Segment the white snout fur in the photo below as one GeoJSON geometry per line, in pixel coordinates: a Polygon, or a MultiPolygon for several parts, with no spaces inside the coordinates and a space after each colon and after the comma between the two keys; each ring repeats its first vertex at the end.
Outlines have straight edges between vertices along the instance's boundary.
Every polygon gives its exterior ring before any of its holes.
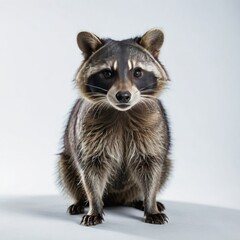
{"type": "Polygon", "coordinates": [[[131,93],[131,97],[129,102],[122,105],[126,105],[126,107],[122,108],[117,105],[121,105],[118,100],[117,101],[116,94],[122,90],[113,85],[109,90],[107,94],[107,99],[110,104],[116,109],[120,111],[126,111],[133,107],[133,106],[139,102],[141,97],[140,92],[135,86],[133,86],[129,89],[126,90],[131,93]]]}

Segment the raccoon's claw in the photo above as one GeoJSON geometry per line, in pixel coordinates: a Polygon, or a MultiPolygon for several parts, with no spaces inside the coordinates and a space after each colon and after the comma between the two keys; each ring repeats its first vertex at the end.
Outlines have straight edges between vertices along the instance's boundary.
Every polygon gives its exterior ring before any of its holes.
{"type": "Polygon", "coordinates": [[[95,224],[100,224],[102,223],[104,219],[103,219],[102,215],[98,214],[99,215],[84,215],[80,224],[83,225],[88,226],[97,225],[95,224]]]}
{"type": "Polygon", "coordinates": [[[161,212],[165,210],[165,207],[163,203],[162,205],[162,203],[157,201],[157,206],[159,211],[161,212]]]}
{"type": "Polygon", "coordinates": [[[168,223],[168,219],[169,220],[167,216],[163,213],[160,213],[156,214],[150,214],[145,217],[145,221],[146,223],[157,224],[163,224],[168,223]]]}
{"type": "Polygon", "coordinates": [[[78,203],[70,205],[68,209],[67,208],[67,213],[68,211],[70,215],[75,215],[79,214],[84,213],[84,207],[81,203],[78,203]]]}

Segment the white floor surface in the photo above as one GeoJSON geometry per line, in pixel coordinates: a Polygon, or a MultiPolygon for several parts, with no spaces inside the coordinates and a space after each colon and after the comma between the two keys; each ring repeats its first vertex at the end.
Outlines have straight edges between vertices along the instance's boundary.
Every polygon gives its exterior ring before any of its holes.
{"type": "Polygon", "coordinates": [[[143,222],[143,212],[135,209],[124,207],[114,207],[105,209],[104,223],[93,227],[87,227],[79,225],[82,215],[71,216],[65,212],[71,202],[59,196],[19,197],[6,197],[2,196],[0,199],[0,240],[18,240],[22,239],[41,240],[50,239],[63,240],[73,240],[71,239],[84,240],[96,239],[105,240],[128,240],[140,239],[179,240],[236,240],[240,240],[240,211],[238,210],[213,207],[186,203],[163,201],[166,207],[166,213],[170,219],[168,224],[162,225],[158,225],[148,224],[143,222]]]}

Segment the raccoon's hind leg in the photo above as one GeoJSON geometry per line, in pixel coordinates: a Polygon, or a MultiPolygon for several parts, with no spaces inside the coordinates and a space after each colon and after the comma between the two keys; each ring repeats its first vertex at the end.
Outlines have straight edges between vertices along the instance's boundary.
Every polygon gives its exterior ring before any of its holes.
{"type": "MultiPolygon", "coordinates": [[[[140,200],[139,201],[135,201],[128,204],[127,206],[135,208],[139,210],[144,211],[144,202],[140,200]]],[[[157,207],[160,212],[161,212],[165,210],[165,207],[163,203],[157,201],[157,207]]]]}
{"type": "MultiPolygon", "coordinates": [[[[104,196],[104,206],[106,207],[121,206],[132,207],[142,211],[144,211],[144,203],[143,199],[144,197],[140,187],[134,182],[131,182],[130,179],[126,185],[125,185],[125,189],[121,188],[121,190],[112,188],[111,186],[108,186],[108,194],[104,196]],[[127,184],[128,187],[126,187],[127,184]]],[[[160,212],[164,211],[165,207],[161,202],[157,202],[157,207],[160,212]]]]}
{"type": "Polygon", "coordinates": [[[73,160],[68,154],[62,153],[61,152],[60,157],[58,164],[59,166],[59,177],[60,183],[65,191],[74,199],[74,204],[70,205],[68,209],[66,210],[72,215],[79,214],[84,212],[84,208],[86,205],[86,196],[82,184],[80,180],[80,177],[74,164],[73,160]]]}
{"type": "Polygon", "coordinates": [[[69,212],[70,215],[75,215],[79,214],[84,213],[84,209],[86,205],[84,202],[80,201],[78,202],[76,202],[68,207],[67,212],[69,212]]]}
{"type": "MultiPolygon", "coordinates": [[[[163,187],[168,179],[171,169],[172,165],[171,164],[171,160],[168,158],[166,158],[163,164],[162,168],[162,172],[160,180],[160,190],[163,187]]],[[[134,201],[129,204],[129,207],[133,207],[140,210],[144,211],[144,202],[140,200],[138,201],[134,201]]],[[[159,211],[162,212],[165,210],[165,207],[163,203],[157,201],[156,203],[159,211]]]]}

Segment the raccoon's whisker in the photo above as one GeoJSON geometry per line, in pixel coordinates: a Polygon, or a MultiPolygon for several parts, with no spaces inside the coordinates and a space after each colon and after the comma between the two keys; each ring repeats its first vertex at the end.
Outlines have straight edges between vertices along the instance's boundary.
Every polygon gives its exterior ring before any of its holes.
{"type": "Polygon", "coordinates": [[[156,92],[156,90],[152,89],[144,89],[146,90],[142,90],[141,93],[154,92],[156,92]]]}
{"type": "Polygon", "coordinates": [[[139,91],[140,90],[135,90],[137,91],[133,92],[133,95],[137,94],[139,91]]]}
{"type": "Polygon", "coordinates": [[[142,90],[141,95],[147,95],[156,93],[158,91],[150,90],[151,89],[143,91],[142,90]]]}
{"type": "Polygon", "coordinates": [[[154,93],[158,93],[156,91],[152,91],[150,92],[146,92],[143,94],[141,94],[141,97],[144,98],[151,98],[155,99],[157,97],[152,95],[156,94],[154,93]]]}
{"type": "Polygon", "coordinates": [[[108,92],[108,90],[94,85],[88,84],[84,84],[87,86],[88,86],[102,90],[106,92],[108,92]]]}
{"type": "Polygon", "coordinates": [[[140,89],[139,91],[142,91],[155,84],[157,84],[155,82],[150,84],[149,84],[146,86],[140,89]]]}
{"type": "Polygon", "coordinates": [[[145,102],[148,102],[149,104],[149,101],[155,101],[156,99],[156,97],[148,95],[142,95],[144,96],[140,96],[142,97],[141,100],[145,102]]]}
{"type": "Polygon", "coordinates": [[[96,99],[99,101],[104,100],[105,100],[106,96],[105,94],[90,92],[86,93],[88,94],[89,98],[96,99]]]}
{"type": "Polygon", "coordinates": [[[104,94],[96,93],[92,93],[91,92],[87,93],[87,94],[92,97],[103,98],[103,99],[107,96],[104,94]]]}
{"type": "Polygon", "coordinates": [[[106,96],[106,94],[105,93],[95,92],[88,92],[88,94],[97,95],[106,96]]]}
{"type": "Polygon", "coordinates": [[[145,98],[149,98],[153,99],[157,98],[155,96],[142,94],[141,97],[145,98]]]}

